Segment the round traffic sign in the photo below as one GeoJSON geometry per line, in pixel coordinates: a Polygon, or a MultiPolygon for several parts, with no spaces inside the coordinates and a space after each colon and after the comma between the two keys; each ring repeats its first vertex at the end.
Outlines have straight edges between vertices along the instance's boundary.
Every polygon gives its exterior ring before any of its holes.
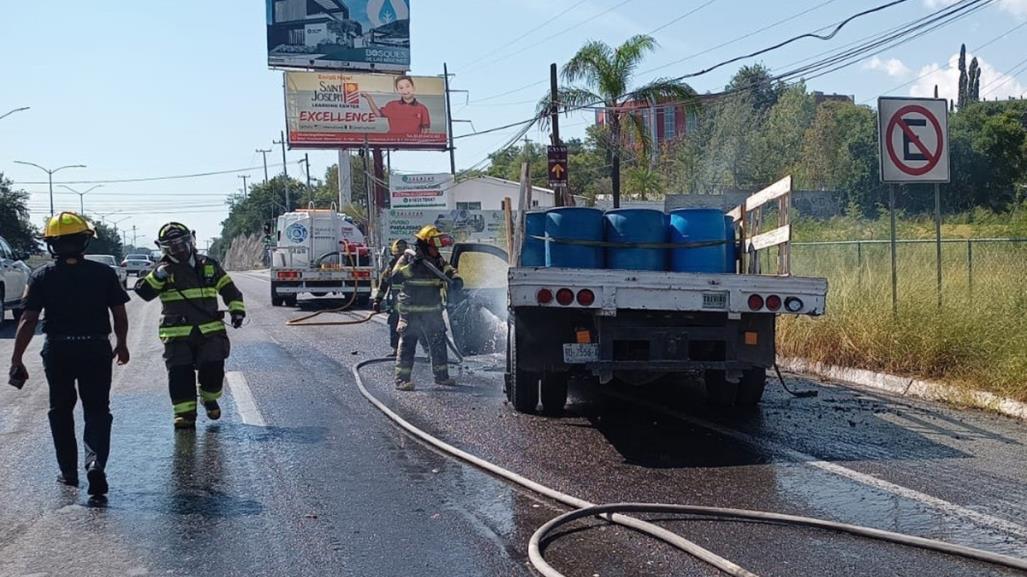
{"type": "Polygon", "coordinates": [[[920,176],[926,174],[936,167],[943,156],[944,134],[940,122],[931,111],[921,105],[907,105],[897,110],[892,116],[885,131],[887,152],[894,166],[904,173],[914,176],[920,176]],[[909,141],[913,144],[926,159],[926,164],[916,167],[908,165],[896,153],[892,137],[893,131],[897,128],[904,132],[909,141]],[[924,116],[933,127],[936,135],[937,149],[932,153],[920,138],[905,122],[904,115],[914,113],[924,116]]]}

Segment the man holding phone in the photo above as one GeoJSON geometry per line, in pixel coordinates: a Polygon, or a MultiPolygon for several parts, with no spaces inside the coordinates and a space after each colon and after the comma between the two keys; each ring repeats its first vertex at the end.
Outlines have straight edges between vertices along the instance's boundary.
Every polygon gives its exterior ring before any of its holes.
{"type": "Polygon", "coordinates": [[[79,396],[82,401],[85,421],[84,438],[86,471],[90,496],[102,499],[109,490],[105,470],[110,448],[112,417],[109,409],[113,357],[121,365],[128,363],[130,355],[126,343],[128,324],[125,304],[130,300],[113,270],[108,265],[84,259],[84,253],[95,232],[91,224],[78,214],[63,211],[50,219],[44,232],[44,239],[55,262],[34,272],[26,291],[23,312],[17,329],[9,374],[10,384],[20,389],[30,377],[22,358],[33,336],[41,314],[45,310],[43,325],[46,341],[42,350],[43,364],[49,387],[50,407],[48,414],[60,472],[58,482],[70,486],[78,486],[78,452],[75,434],[74,409],[79,396]],[[109,337],[112,330],[111,315],[117,344],[112,348],[109,337]]]}

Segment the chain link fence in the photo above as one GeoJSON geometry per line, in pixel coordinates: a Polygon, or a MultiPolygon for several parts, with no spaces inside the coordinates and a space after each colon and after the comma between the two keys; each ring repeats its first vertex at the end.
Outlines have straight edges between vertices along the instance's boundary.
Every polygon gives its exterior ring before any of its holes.
{"type": "MultiPolygon", "coordinates": [[[[979,239],[944,239],[941,248],[941,283],[938,282],[936,245],[934,240],[898,240],[897,245],[897,282],[899,306],[931,300],[940,301],[943,306],[970,308],[996,308],[1022,312],[1027,310],[1027,238],[983,238],[979,239]]],[[[830,300],[844,306],[844,299],[855,298],[880,297],[882,304],[889,305],[891,297],[891,263],[890,240],[861,240],[856,241],[794,242],[792,246],[791,266],[793,275],[827,277],[831,286],[830,300]]]]}

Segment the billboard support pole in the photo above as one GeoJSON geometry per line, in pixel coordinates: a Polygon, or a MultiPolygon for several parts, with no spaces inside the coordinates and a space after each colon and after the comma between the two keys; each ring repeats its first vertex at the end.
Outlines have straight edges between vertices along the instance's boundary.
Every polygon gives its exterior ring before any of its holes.
{"type": "Polygon", "coordinates": [[[365,186],[365,191],[367,196],[368,234],[372,244],[372,248],[376,248],[379,244],[376,237],[377,229],[377,211],[372,184],[373,175],[370,165],[370,149],[365,135],[363,153],[363,162],[365,186]]]}
{"type": "Polygon", "coordinates": [[[448,145],[450,160],[451,174],[456,176],[455,155],[455,151],[453,137],[453,125],[449,78],[448,68],[448,64],[444,62],[444,79],[445,95],[446,113],[448,132],[448,145]]]}

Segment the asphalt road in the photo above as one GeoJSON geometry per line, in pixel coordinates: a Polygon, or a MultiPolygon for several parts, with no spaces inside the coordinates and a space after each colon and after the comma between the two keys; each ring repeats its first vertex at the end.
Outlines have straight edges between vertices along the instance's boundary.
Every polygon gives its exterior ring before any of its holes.
{"type": "MultiPolygon", "coordinates": [[[[46,417],[47,397],[35,341],[28,359],[33,378],[23,391],[0,388],[0,576],[90,575],[293,575],[416,576],[530,575],[525,550],[531,533],[563,508],[434,452],[403,434],[361,397],[349,372],[354,363],[386,353],[387,331],[379,322],[347,327],[286,327],[296,310],[270,307],[267,280],[253,274],[233,274],[247,297],[250,322],[230,335],[234,342],[222,421],[200,421],[196,432],[173,432],[160,344],[155,337],[159,305],[130,302],[132,363],[115,369],[113,450],[108,472],[112,490],[106,506],[89,505],[84,491],[58,486],[46,417]]],[[[415,373],[422,386],[412,393],[394,392],[387,366],[369,367],[364,376],[371,390],[406,418],[447,441],[550,486],[594,502],[649,501],[746,508],[814,516],[950,541],[1025,558],[1027,549],[1027,425],[1004,418],[889,397],[866,391],[791,377],[791,386],[819,390],[817,399],[795,399],[773,384],[760,408],[746,413],[710,409],[693,387],[672,396],[664,391],[618,390],[613,397],[575,390],[567,414],[556,419],[516,414],[503,401],[500,357],[469,358],[452,389],[434,387],[424,366],[415,373]]],[[[761,575],[1016,575],[977,563],[826,532],[771,525],[666,517],[658,522],[761,575]]],[[[713,575],[717,573],[662,544],[620,528],[585,522],[548,543],[547,558],[568,576],[713,575]]],[[[0,360],[9,358],[13,325],[0,327],[0,360]]]]}

